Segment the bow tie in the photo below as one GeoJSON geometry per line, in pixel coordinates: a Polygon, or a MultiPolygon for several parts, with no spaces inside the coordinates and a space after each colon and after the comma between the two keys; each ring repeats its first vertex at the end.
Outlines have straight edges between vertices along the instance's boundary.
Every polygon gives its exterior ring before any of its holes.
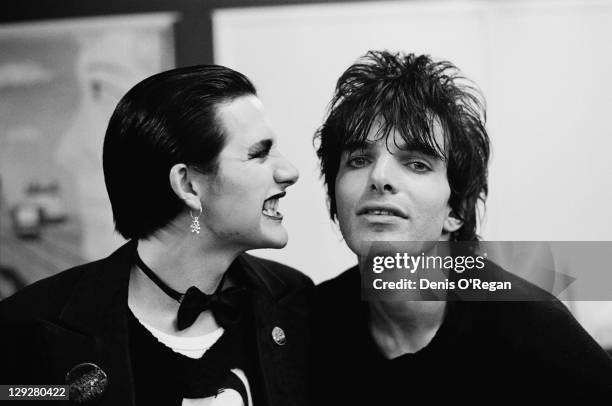
{"type": "Polygon", "coordinates": [[[216,292],[209,295],[203,292],[193,285],[186,292],[181,299],[177,317],[177,326],[178,330],[183,330],[191,326],[202,312],[207,310],[211,310],[215,319],[219,325],[225,328],[233,326],[240,320],[244,302],[246,289],[239,287],[231,287],[220,292],[216,292]]]}
{"type": "Polygon", "coordinates": [[[183,330],[191,326],[202,312],[210,309],[215,319],[220,326],[226,329],[233,326],[240,320],[244,306],[246,297],[246,288],[233,286],[221,291],[227,274],[226,271],[215,293],[211,294],[206,294],[194,286],[190,287],[183,295],[170,287],[159,278],[142,260],[139,256],[136,250],[134,254],[135,263],[150,280],[169,296],[180,303],[177,318],[177,326],[178,330],[183,330]]]}

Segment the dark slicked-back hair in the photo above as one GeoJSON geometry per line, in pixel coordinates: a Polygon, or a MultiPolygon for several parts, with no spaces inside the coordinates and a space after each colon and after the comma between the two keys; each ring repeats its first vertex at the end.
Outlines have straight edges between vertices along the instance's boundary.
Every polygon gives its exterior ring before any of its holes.
{"type": "Polygon", "coordinates": [[[145,238],[168,224],[184,209],[185,205],[175,194],[171,188],[169,177],[171,167],[178,163],[183,163],[205,174],[216,173],[218,156],[226,142],[224,131],[217,117],[217,107],[241,96],[257,94],[254,86],[244,75],[225,67],[214,65],[202,65],[175,69],[160,73],[143,80],[128,91],[118,104],[110,120],[105,136],[103,150],[103,166],[106,185],[112,207],[116,230],[126,238],[145,238]]]}
{"type": "Polygon", "coordinates": [[[338,80],[326,119],[315,135],[318,156],[321,162],[321,171],[328,194],[330,217],[335,221],[337,212],[335,193],[335,183],[342,151],[366,144],[367,137],[374,124],[381,124],[375,139],[385,139],[387,143],[396,141],[390,135],[393,130],[397,131],[405,141],[405,149],[416,149],[443,159],[447,165],[447,176],[451,191],[449,202],[453,215],[463,221],[463,226],[450,237],[456,241],[476,241],[477,204],[480,199],[484,203],[488,191],[487,180],[487,167],[490,153],[489,140],[485,127],[486,118],[484,100],[477,88],[464,78],[453,64],[447,61],[434,61],[427,55],[392,53],[385,51],[371,51],[346,70],[338,80]],[[443,131],[443,145],[435,140],[434,127],[439,124],[443,131]]]}

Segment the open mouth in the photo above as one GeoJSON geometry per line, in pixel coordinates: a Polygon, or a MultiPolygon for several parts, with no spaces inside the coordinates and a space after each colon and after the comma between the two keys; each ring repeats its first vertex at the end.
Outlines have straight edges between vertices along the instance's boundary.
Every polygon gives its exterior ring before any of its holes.
{"type": "Polygon", "coordinates": [[[286,192],[282,192],[272,196],[264,201],[262,211],[263,215],[269,218],[276,220],[282,220],[283,216],[278,210],[279,200],[286,195],[286,192]]]}

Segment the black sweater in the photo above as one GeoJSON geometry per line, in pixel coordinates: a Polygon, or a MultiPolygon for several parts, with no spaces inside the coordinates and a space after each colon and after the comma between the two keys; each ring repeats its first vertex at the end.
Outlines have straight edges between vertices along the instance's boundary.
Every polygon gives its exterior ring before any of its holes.
{"type": "MultiPolygon", "coordinates": [[[[612,359],[583,329],[562,303],[556,300],[521,302],[448,302],[443,323],[430,343],[418,352],[391,359],[384,358],[374,343],[368,328],[369,312],[368,304],[360,299],[360,275],[356,267],[317,287],[316,336],[314,375],[317,405],[358,404],[382,405],[411,404],[421,401],[431,404],[543,404],[612,404],[612,359]]],[[[524,281],[517,281],[526,292],[538,288],[524,281]]]]}

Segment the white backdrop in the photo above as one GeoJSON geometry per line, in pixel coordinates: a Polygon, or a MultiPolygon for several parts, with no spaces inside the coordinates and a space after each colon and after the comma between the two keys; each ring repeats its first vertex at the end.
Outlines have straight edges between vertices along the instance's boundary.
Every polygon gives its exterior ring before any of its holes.
{"type": "MultiPolygon", "coordinates": [[[[558,1],[436,1],[384,2],[217,10],[213,16],[215,61],[245,73],[254,81],[280,139],[281,149],[301,171],[301,179],[280,204],[291,239],[284,250],[261,250],[256,254],[290,264],[307,273],[317,282],[333,277],[355,263],[355,258],[345,246],[337,229],[328,219],[323,188],[318,176],[318,165],[312,145],[312,134],[321,123],[337,78],[358,57],[370,49],[386,49],[428,54],[452,61],[480,86],[488,101],[488,127],[492,142],[492,159],[490,167],[490,194],[481,234],[485,239],[522,241],[539,240],[612,240],[612,126],[608,124],[612,105],[612,1],[558,1]]],[[[587,330],[603,345],[612,346],[612,302],[574,302],[568,304],[587,330]]]]}
{"type": "Polygon", "coordinates": [[[488,127],[492,141],[493,153],[490,169],[490,193],[482,235],[488,240],[611,240],[612,210],[612,127],[608,123],[612,103],[612,1],[483,2],[471,1],[413,1],[271,7],[217,10],[213,16],[215,61],[245,73],[254,81],[280,139],[281,149],[301,170],[301,179],[281,204],[291,241],[284,250],[266,250],[257,253],[296,266],[318,281],[332,277],[355,262],[327,217],[323,193],[312,143],[312,135],[321,122],[338,76],[358,57],[370,49],[384,49],[423,53],[452,61],[480,86],[488,101],[488,127]]]}

